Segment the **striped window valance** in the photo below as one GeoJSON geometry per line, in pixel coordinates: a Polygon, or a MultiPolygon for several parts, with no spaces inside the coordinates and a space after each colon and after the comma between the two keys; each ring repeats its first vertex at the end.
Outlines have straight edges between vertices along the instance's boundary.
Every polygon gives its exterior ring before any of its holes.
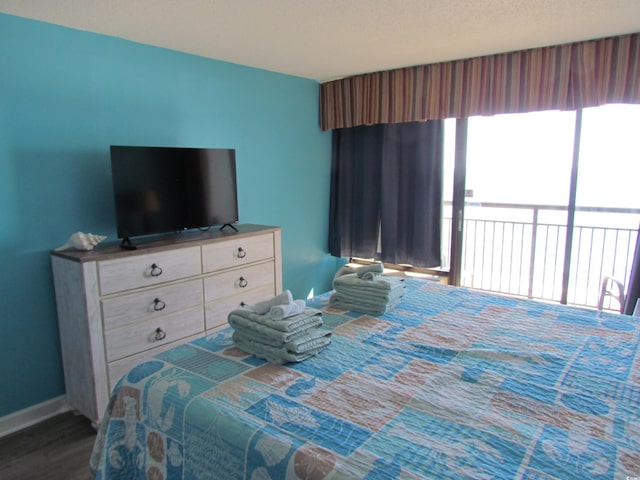
{"type": "Polygon", "coordinates": [[[394,123],[506,113],[520,113],[545,110],[570,110],[613,103],[640,103],[640,33],[628,35],[433,64],[410,67],[355,76],[322,84],[320,88],[320,121],[322,130],[385,123],[394,123]]]}

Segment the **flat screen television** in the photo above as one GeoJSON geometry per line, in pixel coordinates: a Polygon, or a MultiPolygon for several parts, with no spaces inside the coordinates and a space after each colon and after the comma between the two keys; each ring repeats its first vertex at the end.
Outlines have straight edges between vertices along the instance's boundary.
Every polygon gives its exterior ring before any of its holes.
{"type": "Polygon", "coordinates": [[[111,145],[110,152],[118,238],[123,239],[122,246],[133,248],[130,237],[181,231],[189,229],[217,226],[233,226],[238,220],[236,161],[234,149],[216,149],[111,145]]]}

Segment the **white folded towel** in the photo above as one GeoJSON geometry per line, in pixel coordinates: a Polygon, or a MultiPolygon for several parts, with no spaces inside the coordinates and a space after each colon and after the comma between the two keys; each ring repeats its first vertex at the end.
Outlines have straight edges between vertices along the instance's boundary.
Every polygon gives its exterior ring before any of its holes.
{"type": "Polygon", "coordinates": [[[265,301],[259,302],[249,307],[253,311],[258,314],[262,315],[266,314],[270,311],[271,307],[279,305],[288,305],[293,303],[293,298],[291,293],[289,290],[285,290],[285,291],[269,300],[265,301]]]}
{"type": "Polygon", "coordinates": [[[301,313],[305,311],[306,304],[304,300],[296,300],[291,303],[272,306],[269,311],[269,315],[271,319],[276,320],[281,320],[301,313]]]}

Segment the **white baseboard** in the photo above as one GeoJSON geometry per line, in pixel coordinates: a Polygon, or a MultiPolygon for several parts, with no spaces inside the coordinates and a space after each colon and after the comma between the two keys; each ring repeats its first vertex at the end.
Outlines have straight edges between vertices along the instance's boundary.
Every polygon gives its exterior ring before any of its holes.
{"type": "Polygon", "coordinates": [[[66,402],[65,396],[60,396],[44,402],[13,413],[0,418],[0,438],[28,427],[41,422],[56,415],[69,411],[70,407],[66,402]]]}

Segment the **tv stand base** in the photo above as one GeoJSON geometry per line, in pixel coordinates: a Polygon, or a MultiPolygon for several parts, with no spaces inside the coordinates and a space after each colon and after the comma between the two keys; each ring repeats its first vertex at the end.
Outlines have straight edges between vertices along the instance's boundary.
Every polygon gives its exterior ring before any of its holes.
{"type": "Polygon", "coordinates": [[[137,248],[131,241],[129,237],[125,237],[122,241],[120,245],[120,248],[127,250],[136,250],[137,248]]]}

